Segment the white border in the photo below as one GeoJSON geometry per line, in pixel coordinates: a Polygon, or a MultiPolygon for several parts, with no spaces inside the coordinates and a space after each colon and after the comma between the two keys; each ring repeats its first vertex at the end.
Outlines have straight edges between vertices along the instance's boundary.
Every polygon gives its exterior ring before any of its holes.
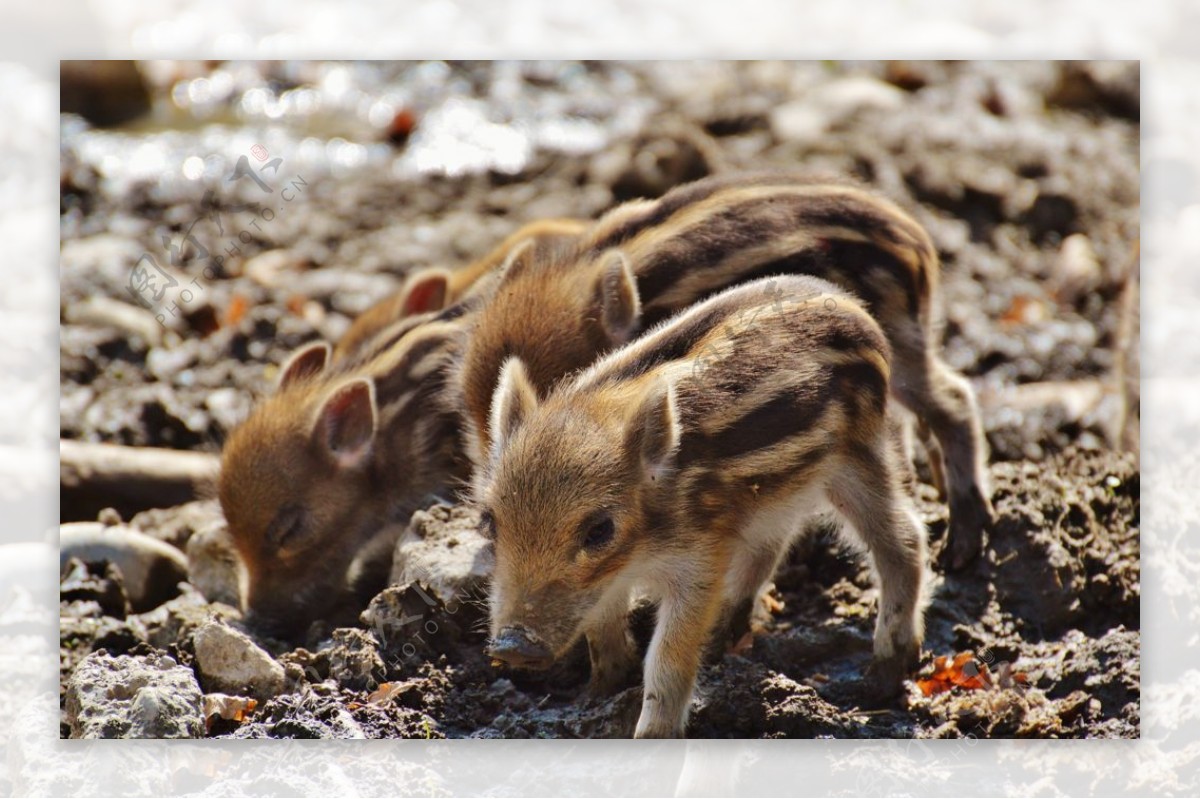
{"type": "Polygon", "coordinates": [[[528,0],[513,4],[444,0],[379,7],[270,0],[249,6],[227,0],[179,0],[152,6],[131,0],[100,0],[42,7],[28,3],[0,5],[0,40],[17,48],[21,65],[0,64],[0,270],[0,533],[0,606],[17,583],[31,588],[33,601],[47,611],[42,646],[0,629],[1,717],[0,787],[21,795],[171,795],[200,794],[577,795],[911,793],[934,795],[1197,792],[1200,750],[1192,738],[1200,701],[1197,520],[1193,498],[1200,404],[1189,400],[1200,386],[1196,321],[1200,316],[1200,282],[1189,267],[1200,253],[1200,201],[1194,180],[1176,197],[1169,179],[1145,185],[1143,291],[1144,612],[1143,735],[1141,742],[620,742],[150,742],[59,742],[55,670],[57,649],[52,543],[57,519],[55,398],[57,387],[55,173],[57,59],[74,57],[287,56],[457,57],[538,56],[870,58],[902,56],[1142,58],[1145,169],[1170,156],[1190,164],[1200,177],[1200,70],[1190,57],[1200,14],[1170,0],[1140,0],[1136,3],[1034,0],[957,3],[944,18],[929,17],[943,6],[930,0],[810,5],[781,0],[601,5],[528,0]],[[14,154],[14,126],[36,126],[43,146],[14,154]]]}

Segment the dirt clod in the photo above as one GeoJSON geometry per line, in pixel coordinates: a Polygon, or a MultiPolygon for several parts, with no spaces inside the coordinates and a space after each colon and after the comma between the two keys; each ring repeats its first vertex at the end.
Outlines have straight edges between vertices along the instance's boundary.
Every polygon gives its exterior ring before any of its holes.
{"type": "Polygon", "coordinates": [[[113,656],[102,650],[89,656],[72,673],[66,692],[65,717],[73,738],[196,738],[204,735],[201,692],[192,671],[164,655],[130,656],[113,656]]]}

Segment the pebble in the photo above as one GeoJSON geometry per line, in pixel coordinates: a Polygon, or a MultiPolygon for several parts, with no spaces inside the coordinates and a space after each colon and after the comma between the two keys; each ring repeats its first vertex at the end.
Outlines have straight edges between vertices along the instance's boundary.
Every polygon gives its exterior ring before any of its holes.
{"type": "Polygon", "coordinates": [[[390,581],[393,586],[419,583],[446,606],[452,606],[482,589],[493,569],[493,556],[490,542],[478,532],[479,518],[477,512],[465,507],[440,504],[414,513],[408,527],[397,542],[390,581]]]}
{"type": "Polygon", "coordinates": [[[215,389],[205,397],[204,404],[211,417],[226,431],[230,431],[243,421],[249,414],[252,404],[246,392],[230,387],[215,389]]]}
{"type": "Polygon", "coordinates": [[[259,285],[269,288],[279,285],[283,276],[288,272],[295,271],[300,265],[300,259],[290,251],[285,249],[274,249],[256,255],[246,261],[244,265],[244,274],[259,285]]]}
{"type": "Polygon", "coordinates": [[[195,532],[188,540],[186,547],[189,582],[211,602],[220,602],[233,607],[241,607],[240,593],[239,560],[233,541],[223,520],[218,520],[195,532]]]}
{"type": "Polygon", "coordinates": [[[1088,237],[1082,234],[1072,234],[1064,239],[1059,251],[1055,267],[1055,272],[1051,280],[1051,287],[1057,299],[1064,304],[1073,304],[1077,299],[1098,287],[1102,278],[1101,266],[1096,253],[1088,237]]]}
{"type": "Polygon", "coordinates": [[[864,110],[890,111],[899,108],[906,100],[905,92],[883,81],[865,76],[855,76],[840,79],[821,86],[795,100],[778,105],[769,115],[769,124],[774,134],[781,140],[814,143],[818,142],[830,128],[854,114],[864,110]]]}
{"type": "Polygon", "coordinates": [[[207,692],[247,695],[266,700],[284,689],[285,675],[283,667],[246,635],[221,622],[213,621],[204,624],[195,632],[194,642],[197,665],[201,681],[207,692]]]}

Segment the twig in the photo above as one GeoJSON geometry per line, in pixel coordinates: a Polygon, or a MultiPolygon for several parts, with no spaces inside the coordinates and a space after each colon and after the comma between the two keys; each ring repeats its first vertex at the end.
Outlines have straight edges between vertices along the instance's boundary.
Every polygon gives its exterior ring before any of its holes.
{"type": "Polygon", "coordinates": [[[215,481],[219,462],[217,455],[157,448],[137,448],[60,439],[60,456],[61,516],[63,521],[95,519],[98,511],[105,507],[114,507],[126,518],[146,508],[174,506],[197,498],[210,490],[215,481]]]}

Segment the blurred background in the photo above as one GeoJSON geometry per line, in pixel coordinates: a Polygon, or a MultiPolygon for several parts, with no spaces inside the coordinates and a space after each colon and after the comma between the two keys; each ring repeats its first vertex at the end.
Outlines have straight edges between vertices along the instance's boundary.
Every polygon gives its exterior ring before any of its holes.
{"type": "MultiPolygon", "coordinates": [[[[930,230],[943,260],[947,359],[976,382],[995,460],[1039,460],[1067,446],[1137,449],[1137,300],[1140,76],[1137,62],[576,62],[566,61],[446,62],[151,61],[147,62],[63,62],[61,84],[61,432],[66,439],[216,452],[290,350],[316,337],[336,341],[356,314],[391,290],[416,266],[459,266],[481,255],[525,221],[554,216],[593,218],[620,201],[660,195],[683,182],[730,171],[781,168],[851,178],[897,201],[930,230]]],[[[95,518],[98,503],[79,502],[64,487],[62,519],[95,518]]]]}

